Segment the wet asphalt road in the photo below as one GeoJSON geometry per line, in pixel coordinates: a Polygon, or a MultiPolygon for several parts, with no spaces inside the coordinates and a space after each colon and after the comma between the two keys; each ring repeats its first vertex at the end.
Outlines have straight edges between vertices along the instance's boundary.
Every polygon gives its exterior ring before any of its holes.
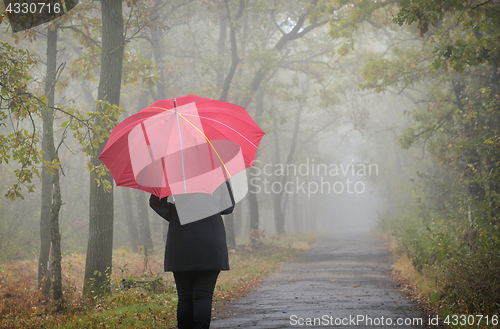
{"type": "Polygon", "coordinates": [[[293,261],[288,263],[279,271],[271,275],[248,295],[241,299],[232,303],[212,321],[211,328],[381,328],[439,328],[435,325],[429,325],[429,316],[421,312],[415,304],[411,303],[397,287],[397,282],[391,280],[391,258],[383,244],[375,238],[367,236],[324,237],[319,241],[305,254],[293,261]]]}

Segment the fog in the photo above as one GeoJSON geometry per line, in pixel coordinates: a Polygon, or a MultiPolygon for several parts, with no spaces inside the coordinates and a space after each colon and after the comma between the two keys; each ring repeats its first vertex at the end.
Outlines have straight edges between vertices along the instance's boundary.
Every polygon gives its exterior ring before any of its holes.
{"type": "MultiPolygon", "coordinates": [[[[247,241],[252,222],[250,207],[259,208],[258,227],[267,235],[312,231],[322,234],[366,234],[374,229],[378,218],[387,206],[387,185],[396,159],[409,156],[396,145],[403,123],[402,108],[412,105],[404,95],[383,95],[358,87],[362,79],[359,69],[370,53],[382,53],[388,50],[393,38],[407,38],[409,44],[413,43],[411,34],[391,32],[391,38],[381,37],[387,32],[366,25],[356,34],[354,51],[345,56],[337,54],[345,40],[327,36],[328,26],[320,24],[294,41],[280,40],[280,34],[297,33],[292,29],[301,10],[290,2],[277,5],[275,18],[282,29],[269,25],[265,7],[250,3],[236,28],[238,48],[232,44],[232,27],[227,23],[223,4],[194,5],[180,1],[161,6],[162,23],[152,18],[142,17],[138,11],[123,9],[139,21],[129,22],[122,79],[120,121],[158,99],[178,97],[192,93],[217,99],[221,95],[229,101],[244,106],[266,134],[260,145],[255,167],[247,169],[251,192],[257,195],[258,205],[245,198],[240,203],[234,217],[236,239],[241,243],[247,241]],[[253,92],[246,89],[251,79],[261,82],[253,92]],[[177,11],[178,15],[168,15],[168,8],[177,11]],[[258,58],[273,53],[267,60],[258,58]],[[296,171],[279,171],[285,167],[296,171]],[[145,26],[146,22],[154,22],[153,26],[145,26]],[[240,61],[235,61],[235,50],[240,61]],[[231,71],[233,63],[238,69],[231,71]]],[[[95,4],[83,2],[58,21],[57,59],[58,71],[55,104],[54,138],[60,161],[62,205],[59,218],[63,250],[84,251],[87,245],[89,206],[88,156],[83,151],[90,135],[83,125],[75,136],[64,122],[76,119],[73,113],[84,116],[94,108],[101,70],[96,46],[101,42],[98,25],[94,30],[81,29],[81,11],[87,10],[89,17],[96,17],[95,4]]],[[[115,187],[113,248],[132,248],[152,242],[149,248],[162,249],[167,228],[163,220],[147,207],[147,193],[127,190],[123,187],[115,187]]],[[[32,194],[21,188],[24,200],[2,200],[4,231],[4,244],[6,258],[38,253],[41,181],[35,176],[32,183],[36,186],[32,194]]],[[[37,96],[41,93],[46,71],[47,30],[55,27],[49,23],[13,34],[7,20],[2,23],[2,42],[22,50],[29,50],[40,62],[30,67],[31,78],[28,89],[37,96]]],[[[2,163],[4,190],[17,181],[13,171],[21,165],[2,163]]],[[[41,143],[42,124],[38,115],[34,118],[36,142],[41,143]]],[[[1,130],[5,134],[18,127],[7,124],[1,130]]],[[[18,123],[30,130],[28,117],[18,123]]],[[[30,169],[41,168],[40,164],[34,163],[30,169]]]]}
{"type": "MultiPolygon", "coordinates": [[[[383,209],[382,199],[377,189],[372,186],[373,183],[362,177],[350,173],[344,177],[352,182],[352,186],[362,186],[357,191],[353,188],[347,192],[336,194],[326,194],[321,196],[320,207],[318,211],[318,230],[323,234],[342,235],[367,234],[373,230],[377,222],[379,212],[383,209]]],[[[349,155],[340,163],[346,166],[355,162],[353,155],[349,155]]]]}
{"type": "Polygon", "coordinates": [[[337,26],[326,23],[348,17],[349,11],[320,9],[313,18],[302,6],[306,1],[253,2],[173,1],[124,6],[123,66],[101,65],[101,53],[109,40],[101,36],[100,3],[83,1],[55,21],[14,33],[8,19],[1,22],[2,62],[3,86],[1,135],[10,149],[2,150],[2,190],[17,200],[2,198],[0,223],[1,251],[4,259],[38,257],[41,241],[40,218],[43,214],[41,181],[43,165],[53,161],[53,169],[60,173],[62,207],[59,214],[62,250],[85,253],[89,240],[89,217],[105,213],[94,209],[105,209],[113,229],[113,249],[123,248],[136,251],[140,246],[162,250],[168,225],[148,207],[149,193],[114,186],[114,195],[107,206],[91,187],[106,188],[98,162],[90,162],[98,140],[102,149],[112,126],[156,101],[193,94],[241,105],[265,133],[259,146],[254,166],[247,169],[249,191],[238,204],[228,229],[238,245],[248,243],[251,229],[259,228],[267,236],[313,231],[321,235],[367,234],[377,229],[378,221],[413,200],[412,190],[419,170],[428,167],[439,168],[424,143],[417,144],[415,135],[405,135],[415,124],[415,114],[423,110],[422,100],[435,77],[405,80],[408,73],[393,73],[414,66],[411,49],[427,46],[414,27],[383,26],[369,21],[360,22],[340,34],[337,26]],[[58,160],[48,160],[38,153],[27,159],[21,153],[27,150],[31,141],[41,150],[48,152],[42,144],[43,114],[48,108],[54,114],[53,137],[58,160]],[[55,95],[51,101],[44,92],[48,87],[48,64],[56,58],[55,95]],[[25,110],[15,93],[22,89],[31,96],[23,100],[30,104],[25,110]],[[117,92],[105,87],[112,84],[113,74],[120,75],[117,92]],[[52,32],[57,27],[57,44],[46,46],[52,32]],[[16,144],[11,134],[18,134],[25,129],[23,142],[16,144]],[[101,107],[102,101],[114,103],[120,108],[101,107]],[[20,78],[7,75],[19,68],[20,78]],[[109,125],[102,122],[114,116],[118,118],[109,125]],[[21,51],[30,51],[29,57],[21,51]]]}

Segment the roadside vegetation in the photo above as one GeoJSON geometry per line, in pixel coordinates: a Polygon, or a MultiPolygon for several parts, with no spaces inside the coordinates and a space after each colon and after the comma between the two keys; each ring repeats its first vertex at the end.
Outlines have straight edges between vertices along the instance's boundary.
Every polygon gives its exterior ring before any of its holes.
{"type": "MultiPolygon", "coordinates": [[[[85,263],[84,256],[69,252],[63,255],[63,283],[66,308],[58,313],[50,299],[43,296],[37,288],[37,263],[32,260],[6,262],[0,265],[0,328],[163,328],[172,328],[176,325],[175,315],[177,298],[172,274],[163,272],[163,253],[145,256],[144,252],[134,253],[122,249],[113,251],[114,265],[110,281],[111,293],[102,297],[96,296],[82,299],[83,276],[85,263]]],[[[219,278],[214,295],[214,314],[223,309],[228,301],[239,298],[259,283],[261,279],[278,269],[285,262],[298,256],[310,247],[317,239],[313,234],[286,235],[279,238],[266,238],[254,240],[252,244],[239,245],[237,249],[232,251],[230,257],[231,270],[222,272],[219,278]]]]}
{"type": "MultiPolygon", "coordinates": [[[[395,100],[390,103],[397,108],[398,118],[372,127],[372,133],[386,132],[405,151],[392,153],[383,147],[378,147],[380,161],[386,164],[383,192],[387,203],[380,215],[380,229],[390,240],[398,259],[396,271],[408,279],[430,306],[438,309],[445,323],[457,328],[497,327],[500,314],[500,132],[500,58],[498,48],[500,41],[500,7],[497,2],[485,1],[458,2],[448,1],[403,1],[390,22],[409,27],[406,37],[398,31],[397,37],[387,51],[368,58],[367,63],[361,71],[363,76],[362,88],[405,97],[408,102],[402,103],[395,100]]],[[[376,137],[374,144],[381,145],[381,137],[376,137]]]]}
{"type": "MultiPolygon", "coordinates": [[[[396,258],[394,274],[405,283],[405,288],[417,302],[422,303],[438,314],[445,324],[455,328],[498,328],[500,309],[500,281],[499,277],[500,261],[500,241],[493,225],[487,223],[477,224],[471,229],[467,213],[460,215],[458,206],[453,213],[445,214],[423,207],[418,202],[408,207],[385,217],[381,223],[381,227],[396,258]],[[458,320],[452,316],[459,316],[458,320]]],[[[477,223],[479,217],[474,217],[477,223]]]]}

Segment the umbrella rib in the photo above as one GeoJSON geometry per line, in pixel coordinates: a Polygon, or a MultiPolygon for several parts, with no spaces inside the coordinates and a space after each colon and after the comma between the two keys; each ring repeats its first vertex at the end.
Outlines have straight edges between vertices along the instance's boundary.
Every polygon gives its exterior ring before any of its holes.
{"type": "MultiPolygon", "coordinates": [[[[200,118],[216,122],[223,125],[228,128],[232,130],[243,138],[247,141],[253,146],[256,148],[257,148],[257,146],[247,138],[243,135],[231,127],[225,124],[224,123],[217,120],[212,119],[207,117],[197,116],[200,118]]],[[[187,114],[186,113],[183,115],[188,115],[195,116],[197,115],[187,114]]]]}
{"type": "Polygon", "coordinates": [[[166,111],[175,112],[171,109],[169,109],[161,107],[156,107],[150,106],[144,109],[152,108],[150,109],[158,109],[166,111]]]}
{"type": "Polygon", "coordinates": [[[224,168],[229,176],[230,177],[232,177],[224,163],[219,155],[217,151],[208,138],[201,130],[188,120],[182,115],[181,114],[177,114],[179,115],[190,124],[198,131],[203,135],[210,145],[216,154],[224,168]]]}

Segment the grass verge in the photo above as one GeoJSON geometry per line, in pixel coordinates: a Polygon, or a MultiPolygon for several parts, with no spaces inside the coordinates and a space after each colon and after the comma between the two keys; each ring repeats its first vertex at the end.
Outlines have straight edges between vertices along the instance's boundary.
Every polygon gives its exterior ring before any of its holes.
{"type": "Polygon", "coordinates": [[[447,298],[443,294],[446,288],[442,278],[442,274],[437,268],[430,266],[425,267],[419,271],[415,267],[412,260],[397,246],[400,244],[395,236],[385,235],[384,237],[388,244],[391,251],[395,258],[395,262],[392,273],[401,284],[401,288],[409,297],[412,301],[417,303],[422,307],[430,314],[437,314],[439,318],[439,324],[443,327],[460,329],[465,328],[474,328],[481,329],[498,328],[500,325],[500,314],[493,314],[486,312],[479,314],[456,309],[456,307],[450,307],[447,298]]]}
{"type": "MultiPolygon", "coordinates": [[[[176,323],[175,314],[177,299],[172,273],[162,273],[162,253],[157,253],[146,257],[144,254],[128,253],[124,250],[116,250],[113,261],[112,294],[102,298],[81,299],[85,259],[81,256],[67,251],[63,258],[63,269],[66,309],[61,312],[54,312],[49,298],[42,296],[36,288],[36,261],[19,261],[0,264],[0,328],[174,328],[176,323]],[[147,286],[128,289],[122,287],[121,280],[146,276],[161,277],[161,289],[151,292],[147,286]]],[[[214,295],[214,313],[221,311],[228,302],[241,297],[265,277],[279,268],[283,263],[299,256],[316,240],[316,236],[309,234],[284,236],[278,239],[265,239],[258,244],[241,246],[236,250],[231,251],[230,260],[231,270],[222,272],[219,278],[214,295]]]]}

